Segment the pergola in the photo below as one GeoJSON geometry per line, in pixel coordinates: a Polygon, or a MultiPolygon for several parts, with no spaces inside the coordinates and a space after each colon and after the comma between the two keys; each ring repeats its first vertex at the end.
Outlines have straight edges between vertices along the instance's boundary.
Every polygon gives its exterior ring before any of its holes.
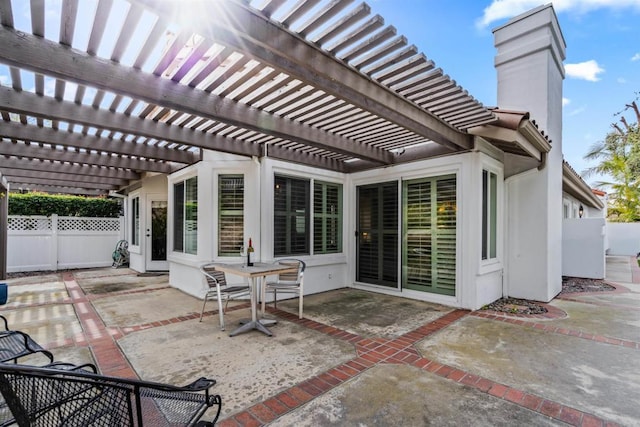
{"type": "Polygon", "coordinates": [[[21,188],[82,194],[104,194],[127,187],[147,172],[168,174],[200,160],[203,148],[246,156],[269,157],[347,173],[471,150],[474,139],[467,129],[497,122],[496,113],[484,107],[378,15],[372,16],[370,6],[346,0],[273,0],[248,2],[232,0],[190,2],[142,0],[62,0],[57,40],[50,32],[45,0],[32,0],[20,10],[9,0],[0,0],[0,63],[7,66],[10,78],[0,86],[0,173],[12,189],[21,188]],[[17,27],[21,13],[30,16],[28,28],[17,27]]]}

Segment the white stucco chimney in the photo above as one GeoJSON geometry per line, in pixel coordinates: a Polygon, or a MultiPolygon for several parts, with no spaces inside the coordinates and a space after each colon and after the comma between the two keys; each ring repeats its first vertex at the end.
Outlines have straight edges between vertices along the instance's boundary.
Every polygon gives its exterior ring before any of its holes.
{"type": "Polygon", "coordinates": [[[494,41],[497,52],[495,60],[498,81],[497,94],[498,108],[503,109],[529,112],[531,118],[552,142],[552,149],[542,170],[535,169],[508,178],[505,183],[506,196],[505,277],[504,293],[509,296],[544,301],[549,301],[561,291],[562,259],[562,91],[566,45],[553,6],[549,4],[534,9],[512,19],[504,25],[494,30],[494,41]]]}

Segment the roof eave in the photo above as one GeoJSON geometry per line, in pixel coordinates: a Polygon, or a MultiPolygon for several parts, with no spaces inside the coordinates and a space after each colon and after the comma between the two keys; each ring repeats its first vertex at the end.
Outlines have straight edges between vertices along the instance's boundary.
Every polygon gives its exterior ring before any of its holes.
{"type": "Polygon", "coordinates": [[[566,161],[563,164],[563,191],[577,198],[580,202],[597,209],[604,209],[604,204],[600,198],[592,192],[592,190],[572,168],[566,161]]]}
{"type": "Polygon", "coordinates": [[[473,127],[468,129],[468,132],[473,135],[482,137],[490,141],[497,141],[513,145],[531,157],[541,162],[543,161],[543,153],[547,153],[551,150],[551,146],[549,142],[533,123],[527,119],[522,119],[516,129],[493,124],[473,127]]]}

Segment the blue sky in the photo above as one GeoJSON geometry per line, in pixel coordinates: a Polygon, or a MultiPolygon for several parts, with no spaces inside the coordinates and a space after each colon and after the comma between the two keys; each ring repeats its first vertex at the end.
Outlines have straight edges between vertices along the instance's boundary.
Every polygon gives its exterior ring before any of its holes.
{"type": "MultiPolygon", "coordinates": [[[[567,57],[565,61],[563,147],[564,157],[579,174],[592,164],[582,159],[594,142],[601,141],[620,117],[615,115],[638,96],[640,89],[640,0],[559,0],[553,2],[567,46],[567,57]]],[[[386,24],[393,25],[415,45],[472,95],[486,106],[496,106],[496,75],[493,63],[495,52],[491,30],[503,24],[510,18],[549,1],[521,0],[375,0],[369,2],[373,10],[385,18],[386,24]]],[[[624,115],[633,123],[636,117],[628,112],[624,115]]],[[[592,177],[586,181],[592,183],[600,178],[592,177]]]]}

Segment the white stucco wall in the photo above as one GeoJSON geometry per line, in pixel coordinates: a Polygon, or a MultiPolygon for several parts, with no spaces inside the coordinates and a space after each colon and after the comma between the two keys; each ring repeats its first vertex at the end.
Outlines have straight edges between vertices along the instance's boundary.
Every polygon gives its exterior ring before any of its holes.
{"type": "Polygon", "coordinates": [[[565,57],[565,44],[553,8],[549,4],[517,17],[494,31],[495,44],[498,52],[495,60],[498,77],[498,104],[500,108],[530,112],[531,117],[552,141],[552,148],[542,169],[530,171],[510,177],[507,181],[506,191],[507,211],[505,291],[510,296],[543,301],[548,301],[561,291],[562,255],[562,87],[564,72],[562,62],[565,57]]]}
{"type": "Polygon", "coordinates": [[[640,251],[640,223],[621,223],[607,222],[607,230],[608,248],[607,255],[619,255],[636,256],[640,251]]]}
{"type": "Polygon", "coordinates": [[[606,226],[604,218],[583,218],[565,219],[563,222],[563,269],[562,274],[566,276],[599,279],[603,279],[606,273],[605,260],[605,240],[606,226]]]}
{"type": "MultiPolygon", "coordinates": [[[[480,258],[482,187],[482,170],[487,167],[498,175],[499,196],[498,205],[503,207],[502,176],[502,162],[482,151],[434,159],[347,175],[266,158],[259,161],[225,154],[206,152],[203,161],[169,177],[169,211],[171,220],[172,204],[172,184],[198,174],[198,255],[169,252],[171,284],[192,295],[202,296],[206,286],[197,268],[200,264],[211,261],[224,262],[242,262],[241,257],[218,257],[217,252],[217,175],[243,173],[245,177],[245,236],[252,236],[256,248],[256,260],[271,262],[273,258],[273,197],[274,175],[278,174],[343,184],[343,253],[299,257],[307,263],[305,275],[305,295],[351,286],[454,306],[476,309],[500,297],[502,293],[502,258],[504,251],[501,239],[498,245],[498,259],[483,262],[480,258]],[[354,235],[356,227],[356,187],[367,184],[444,175],[456,173],[458,192],[456,297],[452,297],[403,289],[394,289],[355,283],[356,249],[354,235]]],[[[503,211],[499,208],[498,224],[502,223],[503,211]]],[[[169,220],[168,234],[172,237],[172,224],[169,220]]],[[[501,225],[497,235],[502,235],[503,230],[501,225]]],[[[243,279],[230,277],[231,282],[243,279]]]]}

